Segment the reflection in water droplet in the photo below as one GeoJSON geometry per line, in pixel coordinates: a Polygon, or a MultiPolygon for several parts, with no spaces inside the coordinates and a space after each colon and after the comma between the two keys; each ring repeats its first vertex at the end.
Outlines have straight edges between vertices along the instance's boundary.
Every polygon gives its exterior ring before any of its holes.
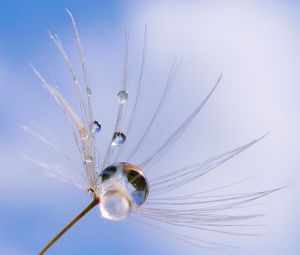
{"type": "Polygon", "coordinates": [[[118,95],[118,100],[120,104],[125,104],[127,100],[128,96],[128,92],[123,90],[119,92],[118,95]]]}
{"type": "Polygon", "coordinates": [[[92,132],[96,133],[100,132],[101,128],[101,124],[97,121],[94,121],[93,124],[92,128],[92,132]]]}
{"type": "Polygon", "coordinates": [[[100,210],[103,217],[112,220],[121,220],[126,218],[131,210],[138,207],[145,202],[148,196],[149,192],[149,188],[147,180],[144,175],[142,171],[138,166],[127,163],[120,162],[112,165],[103,170],[99,177],[101,185],[100,202],[100,210]]]}
{"type": "Polygon", "coordinates": [[[125,134],[124,134],[121,132],[115,132],[112,140],[112,145],[115,146],[124,144],[126,140],[126,138],[125,134]]]}

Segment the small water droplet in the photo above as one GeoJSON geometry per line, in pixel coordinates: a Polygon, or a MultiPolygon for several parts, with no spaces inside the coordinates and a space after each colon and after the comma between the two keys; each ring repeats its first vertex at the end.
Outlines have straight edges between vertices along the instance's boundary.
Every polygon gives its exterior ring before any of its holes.
{"type": "Polygon", "coordinates": [[[125,143],[126,139],[125,133],[124,135],[122,132],[115,132],[113,136],[112,143],[113,146],[121,145],[125,143]]]}
{"type": "Polygon", "coordinates": [[[87,191],[88,195],[92,197],[95,195],[95,190],[92,188],[88,188],[87,191]]]}
{"type": "Polygon", "coordinates": [[[128,96],[128,92],[123,90],[119,92],[118,95],[118,100],[120,104],[125,104],[127,100],[128,96]]]}
{"type": "Polygon", "coordinates": [[[116,191],[108,191],[101,196],[100,211],[103,217],[107,219],[115,221],[122,220],[126,219],[127,218],[130,211],[130,203],[126,196],[120,192],[116,191]]]}
{"type": "Polygon", "coordinates": [[[91,164],[93,161],[93,157],[91,156],[87,156],[84,161],[86,165],[87,164],[91,164]]]}
{"type": "Polygon", "coordinates": [[[89,97],[93,96],[92,95],[92,90],[89,88],[86,89],[87,95],[89,97]]]}
{"type": "Polygon", "coordinates": [[[100,132],[101,128],[102,128],[100,123],[98,121],[94,121],[92,127],[92,132],[96,133],[100,132]]]}
{"type": "Polygon", "coordinates": [[[81,128],[79,131],[79,136],[80,134],[81,139],[86,140],[89,138],[88,132],[85,128],[81,128]]]}
{"type": "Polygon", "coordinates": [[[148,182],[141,168],[135,165],[128,163],[123,162],[119,163],[116,163],[104,169],[99,176],[101,187],[100,199],[101,201],[100,206],[100,210],[103,217],[113,221],[122,220],[127,218],[129,214],[133,209],[137,208],[145,202],[148,196],[149,192],[149,187],[148,182]]]}

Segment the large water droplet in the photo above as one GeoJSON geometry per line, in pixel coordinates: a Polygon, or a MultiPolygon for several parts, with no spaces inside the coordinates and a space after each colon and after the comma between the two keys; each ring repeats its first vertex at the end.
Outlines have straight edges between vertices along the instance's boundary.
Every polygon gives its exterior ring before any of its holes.
{"type": "Polygon", "coordinates": [[[119,91],[118,96],[118,100],[120,104],[125,104],[127,100],[128,96],[128,92],[123,90],[121,91],[119,91]]]}
{"type": "Polygon", "coordinates": [[[94,121],[92,127],[92,132],[96,133],[100,132],[101,128],[101,124],[97,121],[94,121]]]}
{"type": "Polygon", "coordinates": [[[112,143],[113,146],[121,145],[125,143],[126,139],[126,137],[124,133],[120,132],[115,132],[113,136],[112,143]]]}
{"type": "Polygon", "coordinates": [[[113,220],[121,220],[126,218],[131,210],[138,207],[145,202],[149,193],[149,186],[147,180],[142,171],[138,166],[127,163],[120,162],[112,165],[103,170],[99,177],[101,186],[100,197],[101,202],[100,205],[100,209],[102,216],[108,219],[113,220]]]}

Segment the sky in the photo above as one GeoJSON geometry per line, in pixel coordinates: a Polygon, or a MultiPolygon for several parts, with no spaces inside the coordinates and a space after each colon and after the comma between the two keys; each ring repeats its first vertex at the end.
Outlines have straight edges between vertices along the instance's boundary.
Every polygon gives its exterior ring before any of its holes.
{"type": "MultiPolygon", "coordinates": [[[[229,184],[252,176],[249,181],[231,188],[230,193],[250,192],[288,186],[283,190],[275,193],[263,200],[263,204],[249,209],[253,213],[264,213],[265,217],[256,223],[265,225],[256,229],[261,235],[253,237],[231,236],[188,229],[189,234],[198,238],[242,246],[227,253],[239,255],[262,254],[266,255],[299,254],[300,224],[299,220],[300,204],[299,144],[300,108],[298,96],[300,92],[299,70],[300,62],[300,23],[299,16],[300,6],[297,1],[178,1],[90,1],[2,1],[0,5],[0,157],[2,164],[0,176],[0,255],[35,255],[54,235],[89,203],[90,199],[85,192],[68,183],[46,176],[38,167],[24,159],[25,153],[44,162],[70,167],[63,156],[20,129],[24,125],[41,130],[74,157],[78,157],[70,131],[60,110],[28,66],[29,61],[49,80],[55,79],[58,88],[78,111],[75,94],[62,58],[48,36],[48,30],[58,34],[70,56],[76,71],[80,71],[79,61],[70,20],[66,12],[66,8],[72,11],[77,23],[86,57],[93,94],[94,114],[103,126],[97,142],[99,151],[103,153],[110,138],[117,112],[117,95],[122,77],[125,31],[129,30],[129,100],[136,90],[142,53],[144,28],[147,23],[148,35],[148,46],[142,94],[142,104],[125,152],[130,150],[147,125],[158,103],[166,81],[169,70],[175,57],[182,58],[182,64],[176,80],[148,138],[133,160],[141,163],[174,131],[208,93],[220,74],[224,75],[221,83],[200,114],[167,154],[145,173],[151,178],[194,163],[244,144],[267,133],[267,137],[245,152],[202,178],[175,192],[177,196],[229,184]]],[[[98,210],[94,209],[57,243],[47,254],[193,254],[216,254],[216,252],[198,248],[184,243],[131,220],[112,222],[102,219],[98,210]]]]}

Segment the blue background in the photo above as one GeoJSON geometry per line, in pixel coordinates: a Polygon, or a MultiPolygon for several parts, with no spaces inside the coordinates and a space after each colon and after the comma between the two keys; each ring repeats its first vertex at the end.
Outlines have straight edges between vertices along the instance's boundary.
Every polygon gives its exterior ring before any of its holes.
{"type": "MultiPolygon", "coordinates": [[[[74,105],[73,90],[66,78],[63,62],[47,34],[47,30],[56,32],[64,42],[77,69],[78,65],[70,21],[64,9],[69,8],[76,18],[87,58],[94,94],[95,111],[104,125],[103,137],[109,137],[115,117],[116,106],[114,97],[117,92],[122,73],[122,61],[124,32],[127,27],[130,31],[130,81],[133,92],[139,68],[144,25],[149,24],[149,49],[143,101],[145,107],[135,128],[138,136],[154,110],[174,55],[184,55],[184,65],[164,110],[159,118],[147,146],[137,154],[137,160],[143,160],[185,117],[209,90],[219,74],[224,73],[223,83],[202,113],[170,152],[153,170],[153,176],[196,162],[244,143],[267,132],[272,134],[253,149],[221,168],[220,172],[188,187],[189,191],[226,184],[246,177],[258,175],[254,181],[237,188],[233,192],[249,191],[288,186],[286,190],[269,198],[263,206],[254,210],[266,212],[265,226],[261,231],[263,235],[255,238],[213,235],[202,232],[199,237],[242,245],[244,249],[228,252],[232,254],[296,255],[300,253],[299,194],[299,141],[300,110],[299,99],[300,88],[299,71],[300,62],[299,1],[90,1],[82,1],[0,1],[0,161],[0,254],[13,255],[37,254],[44,244],[50,240],[56,232],[89,203],[89,196],[70,185],[44,176],[36,167],[22,159],[22,154],[28,154],[51,163],[61,163],[64,159],[19,128],[32,122],[48,131],[68,151],[76,157],[70,133],[58,108],[28,67],[30,61],[51,80],[47,75],[49,67],[53,68],[61,90],[74,105]]],[[[59,241],[47,254],[210,254],[214,253],[190,246],[155,232],[131,221],[111,222],[101,219],[99,211],[95,209],[59,241]]],[[[98,142],[101,151],[107,142],[104,138],[98,142]]],[[[197,231],[189,231],[193,235],[198,235],[197,231]]]]}

